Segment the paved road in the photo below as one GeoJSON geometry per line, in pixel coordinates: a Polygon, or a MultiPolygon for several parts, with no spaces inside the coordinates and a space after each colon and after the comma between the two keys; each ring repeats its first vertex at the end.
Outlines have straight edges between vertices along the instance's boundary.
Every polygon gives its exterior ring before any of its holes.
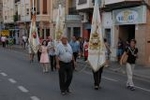
{"type": "MultiPolygon", "coordinates": [[[[137,90],[133,92],[125,88],[125,86],[126,76],[121,74],[110,71],[105,69],[103,74],[102,85],[101,83],[102,89],[95,91],[93,88],[93,78],[90,70],[88,69],[81,71],[75,72],[71,88],[72,93],[68,95],[64,96],[61,95],[59,90],[58,77],[58,73],[56,72],[51,72],[47,74],[43,74],[42,71],[41,66],[36,61],[32,64],[29,63],[27,54],[22,52],[14,51],[13,51],[6,49],[0,48],[0,100],[67,100],[119,100],[150,100],[150,80],[147,80],[136,77],[134,77],[135,82],[137,90]]],[[[77,69],[80,69],[85,66],[81,66],[77,69]]]]}

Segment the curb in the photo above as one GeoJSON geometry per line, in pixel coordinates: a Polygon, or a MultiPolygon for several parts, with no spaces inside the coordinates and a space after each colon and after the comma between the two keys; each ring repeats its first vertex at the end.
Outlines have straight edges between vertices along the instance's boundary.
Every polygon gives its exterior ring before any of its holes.
{"type": "MultiPolygon", "coordinates": [[[[113,68],[106,68],[106,70],[107,70],[121,74],[125,74],[127,72],[123,72],[120,70],[117,70],[113,68]]],[[[150,77],[144,75],[140,75],[136,73],[134,73],[133,76],[140,78],[141,78],[145,79],[150,80],[150,77]]],[[[78,61],[76,62],[80,64],[78,65],[84,65],[86,64],[82,61],[78,61]]],[[[88,66],[87,68],[89,68],[88,66]]],[[[117,68],[119,69],[119,67],[117,68]]]]}

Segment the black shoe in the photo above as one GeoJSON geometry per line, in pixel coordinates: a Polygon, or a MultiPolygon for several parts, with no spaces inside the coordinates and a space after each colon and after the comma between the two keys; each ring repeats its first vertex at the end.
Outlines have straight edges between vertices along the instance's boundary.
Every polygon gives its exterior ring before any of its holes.
{"type": "Polygon", "coordinates": [[[130,89],[131,86],[126,86],[127,89],[130,89]]]}
{"type": "Polygon", "coordinates": [[[135,88],[133,87],[128,88],[132,91],[135,91],[135,88]]]}
{"type": "Polygon", "coordinates": [[[68,93],[73,93],[68,89],[65,91],[68,93]]]}
{"type": "Polygon", "coordinates": [[[94,89],[97,90],[99,89],[99,86],[94,86],[94,89]]]}
{"type": "Polygon", "coordinates": [[[65,92],[61,92],[61,93],[63,96],[67,94],[65,92]]]}

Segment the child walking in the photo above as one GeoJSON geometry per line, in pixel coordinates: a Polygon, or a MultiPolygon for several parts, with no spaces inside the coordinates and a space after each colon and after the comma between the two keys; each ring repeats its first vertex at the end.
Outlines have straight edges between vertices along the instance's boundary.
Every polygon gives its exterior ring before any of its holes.
{"type": "Polygon", "coordinates": [[[47,41],[45,39],[42,43],[42,45],[40,49],[41,53],[40,62],[42,64],[43,68],[43,73],[48,73],[48,71],[49,59],[48,52],[47,41]]]}

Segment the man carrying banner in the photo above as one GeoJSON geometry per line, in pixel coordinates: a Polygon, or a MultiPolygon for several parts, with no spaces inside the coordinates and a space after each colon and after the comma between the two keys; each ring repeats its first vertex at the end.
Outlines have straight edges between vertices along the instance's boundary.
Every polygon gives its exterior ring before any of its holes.
{"type": "Polygon", "coordinates": [[[30,59],[32,63],[34,54],[36,54],[37,53],[39,49],[39,45],[40,45],[38,33],[36,25],[36,15],[34,10],[35,6],[34,7],[35,2],[36,1],[32,0],[33,7],[32,18],[30,27],[29,40],[29,47],[30,59]]]}
{"type": "Polygon", "coordinates": [[[88,60],[93,70],[94,82],[94,87],[97,91],[98,90],[100,86],[98,85],[100,85],[102,70],[103,72],[103,67],[106,61],[106,57],[105,52],[106,54],[106,48],[103,40],[103,36],[101,26],[101,21],[99,9],[98,0],[95,0],[95,3],[93,15],[92,26],[90,39],[89,43],[88,54],[88,60]]]}

